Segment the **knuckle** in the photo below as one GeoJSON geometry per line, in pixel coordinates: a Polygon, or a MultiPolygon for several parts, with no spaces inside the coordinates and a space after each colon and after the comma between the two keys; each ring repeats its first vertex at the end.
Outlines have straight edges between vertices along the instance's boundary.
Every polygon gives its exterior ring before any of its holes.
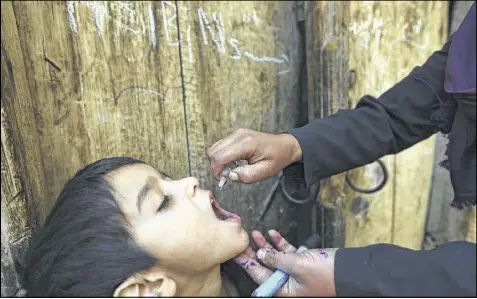
{"type": "Polygon", "coordinates": [[[263,248],[266,248],[273,249],[273,247],[270,243],[266,242],[263,246],[263,248]]]}
{"type": "Polygon", "coordinates": [[[275,268],[278,263],[278,255],[276,251],[272,250],[267,254],[269,264],[275,268]]]}
{"type": "Polygon", "coordinates": [[[251,278],[260,283],[263,279],[264,281],[264,277],[266,274],[264,269],[260,267],[253,267],[246,269],[251,278]]]}
{"type": "Polygon", "coordinates": [[[219,164],[213,163],[211,169],[213,175],[217,177],[219,176],[222,169],[219,164]]]}
{"type": "Polygon", "coordinates": [[[303,258],[300,260],[303,262],[310,263],[310,262],[312,263],[316,261],[315,256],[309,251],[305,251],[301,253],[303,258]]]}
{"type": "Polygon", "coordinates": [[[262,168],[259,166],[263,163],[259,162],[257,162],[256,165],[253,165],[249,167],[250,171],[249,176],[252,181],[256,181],[260,180],[261,176],[262,176],[263,168],[262,168]]]}
{"type": "Polygon", "coordinates": [[[296,271],[298,275],[301,275],[312,269],[317,266],[316,265],[317,259],[315,255],[311,252],[307,251],[300,253],[300,258],[298,259],[296,265],[297,263],[296,271]]]}
{"type": "Polygon", "coordinates": [[[263,271],[263,269],[261,269],[258,267],[251,267],[247,269],[250,275],[254,277],[258,278],[263,271]]]}
{"type": "Polygon", "coordinates": [[[292,292],[290,284],[289,283],[284,287],[283,292],[286,294],[292,294],[292,292]]]}
{"type": "Polygon", "coordinates": [[[250,184],[254,182],[254,178],[253,171],[250,171],[250,168],[241,168],[237,171],[236,171],[239,175],[240,182],[246,184],[250,184]]]}
{"type": "Polygon", "coordinates": [[[252,135],[247,133],[244,133],[243,135],[242,133],[241,142],[248,144],[251,143],[255,141],[255,137],[252,135]]]}
{"type": "Polygon", "coordinates": [[[241,134],[245,133],[246,130],[242,128],[238,128],[240,129],[235,130],[233,134],[237,135],[241,135],[241,134]]]}

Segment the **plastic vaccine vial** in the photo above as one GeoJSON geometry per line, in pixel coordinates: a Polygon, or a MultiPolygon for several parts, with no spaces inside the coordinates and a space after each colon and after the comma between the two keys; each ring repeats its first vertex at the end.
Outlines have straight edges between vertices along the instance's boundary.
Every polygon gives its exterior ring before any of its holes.
{"type": "Polygon", "coordinates": [[[222,190],[227,181],[228,180],[224,177],[221,177],[221,178],[218,185],[218,189],[221,190],[222,190]]]}
{"type": "Polygon", "coordinates": [[[227,177],[231,170],[231,168],[229,167],[227,167],[222,170],[220,180],[218,184],[218,190],[222,190],[225,185],[227,182],[227,177]]]}

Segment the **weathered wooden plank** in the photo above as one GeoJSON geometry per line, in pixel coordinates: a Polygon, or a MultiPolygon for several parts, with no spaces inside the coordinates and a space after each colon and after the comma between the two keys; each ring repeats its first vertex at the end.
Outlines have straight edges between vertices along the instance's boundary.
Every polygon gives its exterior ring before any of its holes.
{"type": "MultiPolygon", "coordinates": [[[[72,65],[75,61],[70,55],[58,55],[69,49],[66,30],[70,29],[61,22],[61,14],[57,10],[62,8],[59,4],[34,2],[15,2],[13,3],[23,55],[25,62],[25,74],[29,80],[24,87],[29,89],[32,97],[31,101],[34,110],[36,130],[34,131],[40,140],[39,148],[46,178],[44,187],[45,192],[41,201],[42,209],[42,221],[46,216],[50,205],[61,188],[61,182],[65,182],[65,169],[69,169],[70,174],[80,165],[78,153],[84,149],[80,144],[75,144],[73,136],[65,132],[65,126],[71,122],[64,123],[70,113],[75,117],[81,115],[76,106],[69,103],[75,101],[73,92],[67,94],[67,90],[72,84],[73,76],[71,71],[72,65]],[[73,163],[67,163],[59,157],[67,157],[73,163]],[[78,149],[74,152],[70,150],[71,146],[78,149]]],[[[74,130],[80,131],[83,127],[79,124],[75,124],[74,130]]]]}
{"type": "MultiPolygon", "coordinates": [[[[307,22],[307,54],[310,119],[327,116],[342,108],[353,108],[359,99],[366,94],[378,96],[396,83],[411,70],[413,66],[423,63],[428,56],[442,45],[445,37],[447,7],[445,3],[363,1],[346,3],[334,2],[305,2],[307,22]],[[435,15],[441,22],[426,19],[428,15],[435,15]]],[[[433,147],[432,138],[396,156],[389,156],[382,159],[386,166],[390,175],[390,179],[385,187],[377,193],[364,195],[353,192],[345,183],[344,174],[337,175],[327,180],[320,197],[321,205],[333,209],[321,215],[329,220],[326,230],[333,235],[334,241],[329,244],[335,246],[361,246],[379,242],[392,243],[419,249],[422,240],[432,167],[433,147]],[[345,242],[339,240],[342,226],[345,226],[345,242]],[[344,222],[340,215],[344,215],[344,222]]],[[[350,175],[355,184],[364,187],[374,186],[382,178],[382,174],[376,170],[377,165],[372,164],[350,171],[350,175]]]]}
{"type": "Polygon", "coordinates": [[[36,123],[33,103],[28,85],[28,79],[25,73],[26,65],[23,58],[17,29],[15,16],[11,2],[1,2],[1,11],[2,32],[1,37],[1,71],[2,75],[1,114],[2,149],[2,201],[7,201],[5,215],[9,218],[19,218],[17,224],[12,223],[8,219],[13,231],[11,237],[14,241],[26,234],[26,227],[30,225],[33,229],[37,226],[41,215],[45,213],[41,204],[43,199],[45,178],[38,138],[36,131],[36,123]],[[29,199],[25,204],[25,197],[29,199]]]}
{"type": "Polygon", "coordinates": [[[4,118],[4,109],[2,105],[1,142],[1,206],[2,212],[1,216],[2,224],[2,270],[4,264],[13,267],[13,259],[18,259],[19,254],[25,251],[32,233],[28,208],[25,194],[20,177],[20,168],[15,160],[10,129],[4,118]],[[7,256],[3,257],[3,246],[6,254],[8,252],[7,256]],[[8,263],[8,257],[13,258],[8,263]]]}
{"type": "MultiPolygon", "coordinates": [[[[223,138],[238,128],[247,128],[268,132],[279,132],[294,127],[297,119],[300,86],[298,82],[302,61],[300,45],[300,37],[297,31],[297,23],[292,2],[269,1],[263,2],[256,1],[234,2],[187,1],[178,3],[178,24],[182,39],[180,43],[185,103],[188,133],[191,174],[199,179],[208,188],[215,188],[216,183],[210,175],[209,164],[205,157],[207,149],[219,139],[223,138]]],[[[245,229],[258,229],[277,228],[288,236],[291,220],[289,210],[293,207],[282,199],[280,191],[262,224],[256,221],[262,206],[262,202],[271,188],[272,179],[265,182],[248,185],[230,184],[221,192],[217,192],[217,199],[223,203],[226,208],[237,212],[243,217],[245,229]]]]}
{"type": "Polygon", "coordinates": [[[1,205],[2,209],[1,210],[1,293],[2,297],[13,297],[17,292],[20,287],[20,280],[17,273],[15,269],[14,260],[9,245],[8,226],[5,221],[4,212],[4,203],[2,200],[1,205]]]}
{"type": "MultiPolygon", "coordinates": [[[[447,4],[442,2],[352,2],[351,7],[353,23],[350,28],[350,38],[354,51],[350,55],[350,63],[356,71],[357,83],[353,91],[363,95],[367,93],[378,96],[402,78],[416,65],[422,64],[431,53],[442,46],[446,32],[447,4]],[[423,16],[434,15],[432,21],[423,16]]],[[[382,206],[370,207],[369,222],[362,230],[366,231],[354,245],[364,245],[384,241],[415,249],[421,249],[432,168],[434,139],[431,138],[393,157],[386,157],[392,182],[388,185],[387,194],[379,193],[373,196],[373,201],[382,201],[382,206]],[[373,215],[373,209],[378,213],[373,215]]]]}
{"type": "MultiPolygon", "coordinates": [[[[348,42],[346,38],[346,33],[343,29],[343,24],[347,24],[349,17],[349,4],[345,2],[335,1],[324,2],[320,1],[305,1],[304,5],[306,33],[306,49],[308,104],[308,120],[310,121],[316,118],[323,118],[334,113],[339,109],[348,107],[347,91],[349,87],[348,56],[348,42]]],[[[319,198],[320,206],[315,208],[319,210],[317,214],[319,226],[319,231],[323,238],[322,247],[342,247],[344,243],[344,219],[341,211],[346,196],[344,188],[344,175],[337,175],[323,181],[319,198]]]]}
{"type": "MultiPolygon", "coordinates": [[[[21,74],[25,79],[22,88],[31,92],[31,98],[24,98],[33,111],[28,115],[35,116],[32,129],[24,131],[39,139],[39,145],[35,147],[39,162],[44,165],[43,193],[38,198],[42,221],[65,181],[80,167],[96,159],[113,155],[131,155],[145,160],[177,178],[191,174],[197,176],[208,189],[216,186],[209,174],[205,151],[212,143],[241,126],[263,131],[279,132],[296,126],[300,86],[299,81],[303,61],[296,19],[293,2],[275,2],[219,3],[179,3],[181,15],[178,21],[176,4],[172,2],[86,2],[68,1],[64,2],[14,2],[12,14],[16,19],[8,23],[19,32],[17,54],[27,62],[21,74]],[[220,39],[226,38],[224,48],[218,51],[209,29],[220,39]],[[226,17],[218,32],[217,15],[211,12],[218,12],[226,17]],[[194,11],[182,11],[190,6],[194,11]],[[190,129],[191,134],[186,135],[186,128],[190,129]],[[184,111],[190,116],[186,121],[184,111]]],[[[255,220],[261,207],[261,198],[267,196],[272,180],[252,186],[230,186],[224,194],[219,194],[227,207],[242,214],[247,228],[280,228],[286,234],[294,225],[291,218],[284,217],[295,207],[284,201],[279,192],[266,221],[267,225],[257,224],[255,220]],[[247,200],[235,200],[240,192],[247,200]]],[[[10,109],[6,113],[15,121],[16,115],[10,109]]],[[[24,177],[35,179],[34,173],[27,173],[24,177]]]]}
{"type": "Polygon", "coordinates": [[[19,254],[25,251],[31,234],[31,230],[24,192],[23,192],[18,172],[18,168],[15,164],[11,144],[11,139],[7,133],[7,124],[4,120],[4,110],[2,105],[1,150],[1,234],[1,290],[2,296],[9,297],[14,296],[20,288],[20,279],[16,271],[15,261],[19,259],[19,254]]]}
{"type": "MultiPolygon", "coordinates": [[[[358,99],[366,93],[363,88],[366,77],[358,77],[351,50],[355,47],[355,40],[349,37],[349,27],[355,19],[351,14],[350,3],[340,2],[305,2],[307,14],[307,55],[309,99],[309,115],[310,119],[326,117],[342,109],[353,108],[358,99]]],[[[322,230],[325,237],[325,245],[338,247],[345,246],[359,246],[362,239],[368,238],[366,226],[379,226],[381,230],[379,234],[374,237],[381,242],[391,242],[391,225],[387,220],[391,218],[392,208],[383,198],[392,198],[392,183],[376,194],[363,196],[352,191],[345,183],[345,174],[339,174],[325,180],[319,200],[323,207],[321,215],[322,221],[322,230]]],[[[353,183],[363,188],[371,188],[382,178],[374,176],[376,164],[367,166],[350,171],[350,176],[353,183]]],[[[393,167],[385,157],[384,159],[388,169],[393,167]]],[[[368,61],[369,57],[360,57],[359,62],[368,61]]]]}
{"type": "MultiPolygon", "coordinates": [[[[143,159],[174,177],[180,178],[190,174],[198,177],[207,189],[216,186],[210,175],[205,152],[212,143],[240,127],[272,132],[279,132],[296,126],[300,97],[300,79],[303,61],[293,2],[249,2],[243,3],[179,2],[179,20],[176,2],[62,1],[58,2],[2,2],[2,172],[5,159],[8,176],[2,175],[2,198],[2,266],[4,255],[12,267],[12,252],[21,232],[27,234],[29,226],[37,227],[44,219],[66,180],[85,164],[106,156],[127,155],[143,159]],[[22,185],[25,201],[10,200],[22,185]],[[4,142],[3,134],[12,134],[11,143],[4,142]],[[30,217],[20,215],[26,209],[31,213],[30,217]],[[17,174],[22,184],[15,182],[17,174]],[[21,218],[13,221],[13,215],[21,218]]],[[[288,237],[296,226],[291,216],[295,207],[284,201],[279,191],[264,223],[256,223],[256,218],[271,185],[270,181],[250,186],[231,185],[218,197],[226,207],[243,215],[246,229],[277,228],[288,237]]]]}
{"type": "Polygon", "coordinates": [[[21,51],[14,13],[11,2],[1,2],[1,21],[2,25],[1,44],[1,71],[2,75],[1,86],[1,222],[1,288],[2,296],[8,297],[13,296],[20,290],[20,280],[16,270],[16,262],[21,260],[21,253],[25,250],[32,232],[32,228],[39,223],[38,217],[43,191],[43,183],[44,179],[40,156],[40,152],[36,151],[38,147],[38,140],[35,131],[35,124],[30,95],[26,82],[25,67],[21,51]],[[24,177],[24,173],[31,173],[32,177],[24,177]],[[26,198],[32,199],[28,202],[26,198]]]}
{"type": "Polygon", "coordinates": [[[28,62],[26,70],[29,84],[36,110],[38,134],[41,138],[41,150],[47,176],[43,205],[49,207],[55,199],[65,181],[81,166],[105,156],[122,155],[133,156],[144,160],[175,177],[184,177],[188,172],[184,116],[182,106],[182,91],[178,48],[167,44],[161,16],[160,3],[142,2],[69,2],[15,2],[14,7],[22,43],[23,55],[28,62]]]}
{"type": "MultiPolygon", "coordinates": [[[[434,160],[435,135],[396,156],[396,190],[394,200],[394,212],[393,243],[413,249],[421,249],[424,236],[425,224],[431,184],[434,160]]],[[[397,49],[403,55],[408,49],[410,59],[405,60],[401,70],[408,71],[416,65],[421,65],[435,51],[441,48],[447,39],[448,25],[448,3],[441,1],[423,3],[417,2],[407,7],[402,7],[402,12],[404,27],[408,24],[406,30],[403,34],[407,40],[407,47],[401,51],[397,49]],[[425,22],[419,21],[430,15],[434,16],[425,22]]],[[[397,75],[403,76],[406,74],[398,73],[397,75]]]]}
{"type": "Polygon", "coordinates": [[[473,207],[471,212],[468,218],[468,223],[466,240],[470,242],[476,243],[476,209],[477,208],[473,207]]]}
{"type": "MultiPolygon", "coordinates": [[[[440,133],[436,135],[436,141],[433,178],[426,227],[426,236],[424,247],[430,249],[443,244],[448,241],[463,240],[466,238],[468,210],[459,210],[451,207],[450,204],[453,199],[453,191],[449,171],[437,165],[445,159],[446,144],[450,141],[440,133]]],[[[453,1],[448,4],[452,6],[450,10],[449,34],[454,33],[458,28],[473,3],[472,1],[453,1]]]]}
{"type": "Polygon", "coordinates": [[[453,187],[450,178],[450,172],[438,164],[446,159],[444,154],[446,150],[446,146],[449,140],[441,134],[437,133],[435,138],[436,142],[435,149],[433,171],[430,196],[428,206],[425,232],[426,236],[424,240],[423,248],[428,249],[432,249],[449,241],[464,240],[466,235],[467,227],[467,220],[468,212],[464,210],[459,210],[452,207],[451,203],[454,197],[453,187]]]}
{"type": "MultiPolygon", "coordinates": [[[[357,79],[353,94],[372,94],[377,96],[397,82],[411,70],[415,65],[422,64],[429,55],[443,44],[446,30],[446,4],[441,2],[378,2],[355,2],[350,4],[353,23],[350,28],[350,44],[355,50],[350,55],[350,66],[356,70],[357,79]],[[443,22],[426,21],[424,15],[432,15],[443,22]]],[[[433,137],[395,156],[386,158],[391,180],[388,189],[373,196],[369,203],[380,200],[381,206],[373,206],[368,214],[369,222],[362,227],[362,232],[353,243],[347,241],[347,245],[366,245],[379,242],[387,242],[415,249],[421,249],[430,183],[433,157],[433,137]]]]}

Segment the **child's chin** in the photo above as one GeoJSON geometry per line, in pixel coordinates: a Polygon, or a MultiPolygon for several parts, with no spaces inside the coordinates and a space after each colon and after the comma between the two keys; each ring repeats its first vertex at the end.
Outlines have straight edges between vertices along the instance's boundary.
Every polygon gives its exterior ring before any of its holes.
{"type": "Polygon", "coordinates": [[[249,236],[247,232],[243,229],[240,232],[240,236],[241,244],[239,253],[243,252],[249,245],[249,236]]]}
{"type": "Polygon", "coordinates": [[[229,248],[231,249],[229,258],[233,258],[235,257],[247,249],[249,245],[249,237],[246,231],[242,230],[239,237],[232,244],[231,243],[229,248]]]}
{"type": "Polygon", "coordinates": [[[246,230],[242,228],[240,232],[240,234],[244,241],[245,244],[246,242],[246,246],[245,246],[246,248],[249,244],[249,236],[246,230]]]}

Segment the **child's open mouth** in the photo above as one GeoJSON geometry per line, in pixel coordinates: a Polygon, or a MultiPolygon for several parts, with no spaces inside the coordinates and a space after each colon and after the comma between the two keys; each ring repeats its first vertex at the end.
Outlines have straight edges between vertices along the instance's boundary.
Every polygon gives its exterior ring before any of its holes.
{"type": "Polygon", "coordinates": [[[221,207],[220,206],[215,199],[211,191],[210,193],[210,200],[213,210],[215,214],[218,219],[224,221],[228,221],[237,223],[241,224],[241,217],[233,213],[227,211],[221,207]]]}

